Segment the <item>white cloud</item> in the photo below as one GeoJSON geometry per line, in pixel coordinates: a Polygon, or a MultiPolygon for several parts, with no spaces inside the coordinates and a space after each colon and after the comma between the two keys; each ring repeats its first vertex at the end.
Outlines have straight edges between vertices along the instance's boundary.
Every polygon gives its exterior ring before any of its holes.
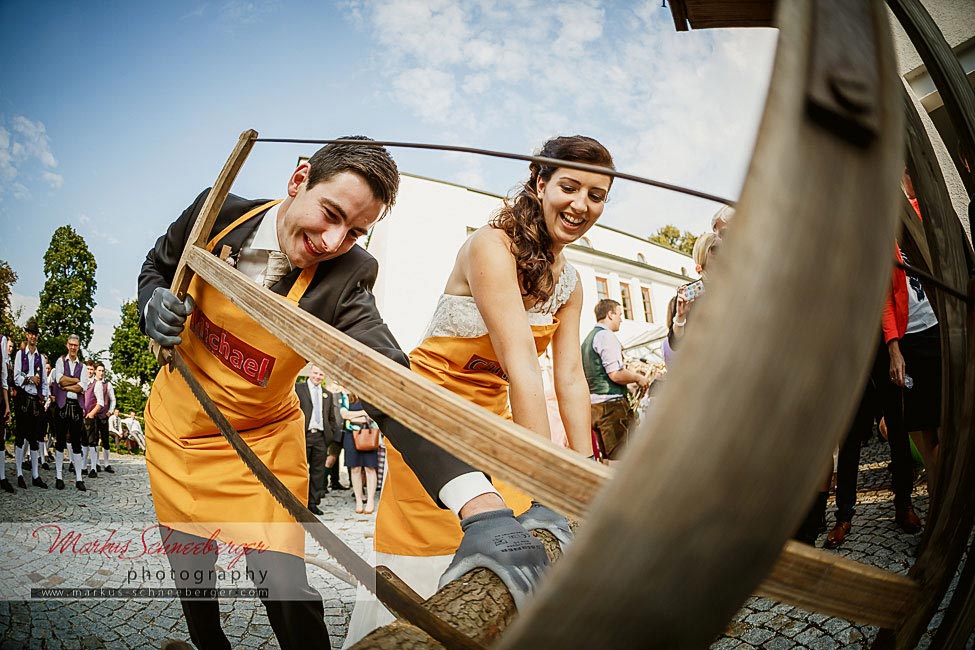
{"type": "Polygon", "coordinates": [[[13,154],[11,148],[11,143],[10,132],[0,125],[0,178],[7,180],[14,178],[18,173],[16,168],[13,163],[13,154]]]}
{"type": "Polygon", "coordinates": [[[97,238],[104,241],[110,245],[116,245],[122,242],[113,234],[111,230],[104,230],[100,228],[97,220],[84,213],[80,213],[76,216],[76,220],[79,225],[78,229],[83,235],[97,238]]]}
{"type": "Polygon", "coordinates": [[[31,197],[30,190],[20,182],[14,182],[11,187],[12,189],[12,194],[15,199],[19,201],[28,201],[31,197]]]}
{"type": "Polygon", "coordinates": [[[0,124],[0,180],[11,181],[17,177],[22,180],[11,183],[0,183],[0,200],[8,193],[18,201],[29,201],[32,194],[27,179],[40,180],[55,190],[63,185],[64,177],[49,170],[57,167],[58,162],[51,149],[51,142],[43,122],[33,120],[21,115],[14,115],[9,122],[9,129],[0,124]]]}
{"type": "Polygon", "coordinates": [[[208,8],[209,4],[208,2],[204,2],[199,5],[195,7],[181,17],[180,20],[185,20],[202,16],[208,8]]]}
{"type": "Polygon", "coordinates": [[[454,111],[455,83],[451,74],[438,70],[427,68],[415,68],[404,71],[394,82],[393,86],[395,96],[421,118],[434,123],[441,123],[461,117],[454,111]]]}
{"type": "Polygon", "coordinates": [[[280,3],[276,0],[257,0],[253,1],[243,0],[229,0],[220,7],[220,21],[226,25],[236,26],[241,25],[245,26],[252,25],[262,22],[265,17],[275,12],[278,8],[280,3]]]}
{"type": "MultiPolygon", "coordinates": [[[[443,128],[443,141],[470,143],[501,139],[522,143],[525,152],[538,147],[547,138],[560,133],[584,133],[598,138],[612,150],[619,169],[736,198],[750,154],[769,76],[776,32],[769,30],[711,30],[677,34],[669,11],[656,0],[633,3],[610,3],[603,0],[569,0],[560,4],[527,0],[373,0],[346,2],[345,9],[351,20],[372,33],[383,53],[380,73],[392,86],[393,97],[413,115],[443,128]]],[[[697,231],[708,228],[708,215],[719,206],[621,182],[614,190],[614,201],[604,220],[643,235],[668,222],[697,231]]],[[[465,168],[458,164],[452,180],[459,180],[465,168]]]]}
{"type": "Polygon", "coordinates": [[[52,168],[57,166],[57,161],[50,149],[50,140],[46,133],[46,129],[43,123],[39,121],[33,121],[23,116],[15,115],[11,121],[11,125],[14,132],[23,136],[17,144],[19,154],[22,146],[26,155],[34,157],[46,167],[52,168]]]}
{"type": "Polygon", "coordinates": [[[42,179],[50,185],[53,189],[57,189],[63,186],[64,180],[63,176],[50,172],[42,172],[42,179]]]}

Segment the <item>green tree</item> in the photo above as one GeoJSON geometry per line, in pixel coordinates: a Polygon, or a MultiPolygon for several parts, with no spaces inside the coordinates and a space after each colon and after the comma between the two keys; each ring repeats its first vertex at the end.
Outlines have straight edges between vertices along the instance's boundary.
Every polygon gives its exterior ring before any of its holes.
{"type": "Polygon", "coordinates": [[[87,348],[93,335],[92,312],[95,305],[94,297],[97,284],[95,278],[97,264],[84,239],[69,224],[58,228],[54,233],[44,259],[44,271],[47,278],[40,296],[40,303],[36,318],[41,331],[38,347],[53,360],[64,354],[67,337],[71,334],[78,334],[82,348],[87,348]]]}
{"type": "Polygon", "coordinates": [[[120,323],[114,329],[109,350],[112,362],[112,371],[119,376],[136,381],[140,387],[149,385],[157,374],[160,366],[149,349],[149,338],[140,331],[137,301],[132,300],[122,303],[120,323]]]}
{"type": "Polygon", "coordinates": [[[690,256],[692,255],[694,245],[699,235],[695,235],[689,231],[686,230],[682,232],[675,226],[669,224],[662,227],[654,234],[649,237],[650,240],[664,245],[690,256]]]}
{"type": "Polygon", "coordinates": [[[13,309],[11,299],[12,286],[17,282],[18,275],[6,261],[0,259],[0,334],[8,336],[13,341],[16,349],[23,338],[23,330],[18,324],[22,312],[22,308],[13,309]]]}
{"type": "Polygon", "coordinates": [[[115,391],[117,407],[122,414],[127,414],[132,411],[141,416],[144,411],[148,398],[145,387],[138,385],[134,382],[116,375],[112,384],[115,391]]]}

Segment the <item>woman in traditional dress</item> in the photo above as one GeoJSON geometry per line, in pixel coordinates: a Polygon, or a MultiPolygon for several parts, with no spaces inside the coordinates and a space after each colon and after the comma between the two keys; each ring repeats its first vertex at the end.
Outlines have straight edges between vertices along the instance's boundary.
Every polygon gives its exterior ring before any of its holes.
{"type": "MultiPolygon", "coordinates": [[[[550,440],[550,428],[539,357],[551,343],[555,387],[569,447],[587,456],[591,453],[589,391],[582,367],[579,331],[583,294],[577,271],[566,260],[562,250],[584,235],[602,214],[612,183],[612,176],[531,162],[529,178],[486,225],[469,237],[460,250],[423,341],[409,356],[413,371],[463,397],[550,440]]],[[[387,441],[388,476],[378,510],[375,543],[377,564],[387,565],[425,599],[434,593],[444,573],[463,536],[457,517],[433,504],[397,450],[387,441]]],[[[598,141],[581,135],[549,139],[538,155],[613,168],[612,155],[598,141]]],[[[353,614],[346,648],[372,630],[392,620],[392,615],[363,591],[353,614]]],[[[493,484],[513,512],[538,514],[529,497],[497,479],[493,484]]]]}

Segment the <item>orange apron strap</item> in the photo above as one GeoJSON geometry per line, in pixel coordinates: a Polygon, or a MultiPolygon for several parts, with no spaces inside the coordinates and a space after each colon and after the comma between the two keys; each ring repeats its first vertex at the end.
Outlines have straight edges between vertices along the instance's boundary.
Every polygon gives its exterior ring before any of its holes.
{"type": "Polygon", "coordinates": [[[304,269],[285,298],[296,305],[297,305],[315,276],[318,264],[304,269]]]}
{"type": "Polygon", "coordinates": [[[278,199],[257,207],[246,213],[230,224],[208,242],[205,249],[209,252],[212,252],[217,242],[219,241],[241,224],[255,216],[255,215],[272,207],[283,201],[283,199],[278,199]]]}

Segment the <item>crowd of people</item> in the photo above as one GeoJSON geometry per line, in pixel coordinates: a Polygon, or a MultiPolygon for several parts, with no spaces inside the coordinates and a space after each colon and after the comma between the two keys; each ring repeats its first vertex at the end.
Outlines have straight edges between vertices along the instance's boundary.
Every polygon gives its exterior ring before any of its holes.
{"type": "MultiPolygon", "coordinates": [[[[228,197],[205,244],[248,278],[383,355],[465,399],[595,461],[612,464],[625,454],[635,415],[631,393],[648,391],[652,378],[627,366],[617,334],[623,317],[622,304],[605,298],[595,305],[596,326],[582,338],[580,329],[583,295],[579,275],[563,254],[600,219],[613,184],[611,175],[534,162],[514,196],[461,246],[422,342],[407,356],[385,325],[371,292],[378,270],[376,260],[356,243],[395,203],[400,175],[386,148],[361,142],[326,145],[291,173],[283,200],[228,197]],[[548,392],[538,358],[551,362],[552,378],[548,392]]],[[[242,312],[234,302],[195,276],[184,299],[168,291],[191,229],[209,193],[206,189],[170,226],[148,254],[138,281],[142,331],[163,346],[176,346],[211,397],[262,461],[317,515],[324,493],[350,489],[339,482],[339,459],[344,454],[357,514],[376,515],[375,562],[389,567],[423,598],[478,565],[493,569],[521,606],[549,562],[542,546],[528,531],[544,528],[566,546],[572,537],[566,518],[513,487],[464,463],[341,386],[314,365],[296,382],[307,362],[242,312]]],[[[133,415],[120,436],[144,447],[156,514],[169,539],[191,545],[225,533],[213,524],[232,516],[248,522],[289,522],[294,520],[243,465],[176,374],[159,373],[145,410],[145,440],[133,415]]],[[[30,324],[26,348],[11,361],[18,425],[16,445],[19,484],[23,449],[29,448],[34,485],[46,487],[37,470],[45,413],[52,410],[58,487],[62,487],[62,454],[70,442],[78,490],[101,469],[109,473],[109,436],[121,430],[112,392],[99,364],[82,371],[76,336],[51,371],[36,351],[37,324],[30,324]]],[[[936,463],[935,362],[936,320],[915,277],[894,275],[878,367],[885,367],[883,407],[893,457],[902,459],[908,430],[919,426],[928,464],[936,463]],[[907,373],[911,371],[920,389],[910,394],[907,373]]],[[[265,607],[281,648],[329,647],[321,597],[308,583],[303,560],[305,533],[296,527],[269,528],[265,552],[247,557],[248,568],[267,576],[265,607]]],[[[713,231],[698,238],[693,254],[701,279],[680,287],[669,304],[664,358],[675,364],[711,277],[722,270],[715,260],[735,214],[727,207],[713,216],[713,231]]],[[[856,455],[866,417],[858,417],[838,455],[837,523],[826,544],[835,548],[849,531],[856,488],[856,455]]],[[[215,598],[180,600],[192,640],[199,648],[229,648],[215,598]]],[[[539,156],[614,169],[611,153],[592,137],[552,137],[539,156]]],[[[393,617],[377,600],[360,590],[345,644],[352,644],[393,617]]],[[[908,533],[921,525],[910,505],[911,477],[895,466],[896,521],[908,533]]],[[[175,575],[214,575],[217,552],[198,555],[168,554],[175,575]]],[[[819,496],[810,515],[817,536],[824,530],[825,499],[819,496]]],[[[805,523],[797,537],[814,542],[805,523]]],[[[178,580],[177,587],[214,587],[178,580]]]]}
{"type": "Polygon", "coordinates": [[[111,447],[132,452],[145,451],[145,439],[139,419],[133,411],[127,418],[120,417],[113,386],[106,378],[104,363],[80,359],[80,337],[69,334],[66,344],[66,353],[52,363],[37,347],[40,330],[35,320],[30,319],[24,329],[25,341],[15,353],[13,341],[5,335],[0,338],[0,382],[2,386],[4,441],[13,436],[14,451],[12,455],[4,447],[4,462],[0,464],[0,489],[11,494],[18,492],[6,475],[6,459],[13,457],[17,488],[28,490],[28,482],[23,473],[30,472],[30,487],[44,489],[50,487],[40,471],[49,472],[54,464],[54,485],[56,490],[65,490],[64,465],[67,449],[68,472],[74,474],[76,490],[87,491],[85,480],[98,478],[99,472],[116,473],[110,462],[111,447]]]}

